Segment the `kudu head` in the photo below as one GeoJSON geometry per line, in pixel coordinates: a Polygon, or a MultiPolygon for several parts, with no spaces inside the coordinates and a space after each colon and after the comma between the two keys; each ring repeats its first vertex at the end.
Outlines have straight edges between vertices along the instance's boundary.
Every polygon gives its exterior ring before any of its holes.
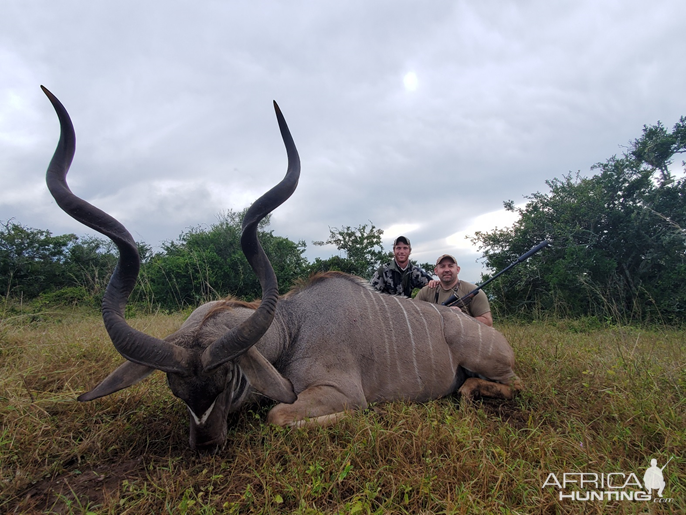
{"type": "Polygon", "coordinates": [[[66,181],[66,176],[75,153],[75,134],[71,120],[65,108],[54,95],[42,87],[56,111],[61,127],[60,139],[46,175],[47,186],[59,207],[76,220],[110,238],[118,248],[119,259],[102,300],[102,316],[107,331],[116,349],[127,361],[113,372],[93,390],[80,396],[79,401],[89,401],[131,386],[156,370],[166,372],[171,391],[187,404],[190,415],[190,443],[192,448],[215,450],[225,442],[227,430],[227,414],[246,392],[248,384],[266,396],[281,402],[293,403],[296,398],[291,383],[277,372],[254,346],[272,324],[278,297],[278,285],[273,269],[257,237],[258,222],[292,195],[297,185],[300,172],[299,156],[286,123],[276,103],[274,107],[288,158],[288,169],[282,181],[261,197],[250,207],[243,220],[241,242],[243,252],[260,281],[263,297],[257,309],[241,316],[223,317],[221,324],[211,319],[212,303],[199,307],[176,333],[163,340],[142,333],[129,326],[124,317],[126,303],[135,285],[140,267],[140,259],[136,244],[127,229],[115,219],[72,193],[66,181]]]}

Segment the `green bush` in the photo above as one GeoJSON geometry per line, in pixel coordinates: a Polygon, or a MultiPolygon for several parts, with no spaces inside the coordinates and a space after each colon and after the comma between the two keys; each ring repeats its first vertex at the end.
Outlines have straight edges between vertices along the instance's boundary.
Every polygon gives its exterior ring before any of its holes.
{"type": "Polygon", "coordinates": [[[36,301],[37,305],[42,307],[55,305],[64,306],[95,306],[99,304],[87,290],[83,287],[67,287],[59,290],[40,294],[36,301]]]}

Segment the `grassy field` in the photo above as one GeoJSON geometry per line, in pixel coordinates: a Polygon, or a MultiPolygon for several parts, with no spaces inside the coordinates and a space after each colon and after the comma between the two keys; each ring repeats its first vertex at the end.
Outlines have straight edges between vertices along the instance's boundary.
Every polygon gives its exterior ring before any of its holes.
{"type": "MultiPolygon", "coordinates": [[[[465,401],[455,396],[420,405],[392,403],[357,412],[334,427],[291,430],[264,425],[266,405],[236,415],[225,449],[215,456],[199,456],[188,449],[186,408],[171,395],[161,372],[133,388],[84,405],[74,398],[94,385],[122,360],[110,344],[98,315],[75,312],[59,312],[5,318],[0,325],[0,513],[208,513],[425,513],[686,513],[686,332],[666,328],[649,330],[627,327],[603,327],[583,320],[500,326],[517,354],[517,370],[526,388],[513,402],[465,401]],[[652,457],[662,466],[666,485],[663,502],[615,500],[583,501],[561,498],[557,487],[544,485],[552,472],[561,482],[564,473],[633,474],[641,481],[652,457]]],[[[178,327],[184,318],[180,315],[137,317],[130,321],[137,328],[161,338],[178,327]]]]}

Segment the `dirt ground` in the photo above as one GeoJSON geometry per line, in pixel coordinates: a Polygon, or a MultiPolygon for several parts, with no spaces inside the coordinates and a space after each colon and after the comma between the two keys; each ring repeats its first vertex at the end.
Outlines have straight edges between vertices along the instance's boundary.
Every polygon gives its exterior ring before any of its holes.
{"type": "Polygon", "coordinates": [[[113,465],[104,465],[88,470],[75,469],[60,475],[40,481],[26,491],[20,504],[15,508],[15,513],[43,513],[48,512],[57,514],[70,513],[70,505],[80,506],[84,508],[89,504],[94,505],[99,505],[118,492],[124,480],[138,479],[144,477],[144,466],[142,457],[113,465]]]}

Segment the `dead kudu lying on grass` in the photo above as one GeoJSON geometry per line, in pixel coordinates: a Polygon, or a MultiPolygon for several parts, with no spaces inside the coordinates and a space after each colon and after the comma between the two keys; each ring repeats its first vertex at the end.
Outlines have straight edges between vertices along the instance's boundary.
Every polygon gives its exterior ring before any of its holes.
{"type": "Polygon", "coordinates": [[[44,88],[58,115],[62,134],[47,173],[47,186],[60,207],[78,221],[110,238],[117,245],[120,257],[102,302],[103,321],[116,350],[127,360],[91,391],[78,397],[80,401],[92,400],[131,386],[157,369],[166,373],[172,393],[184,401],[190,413],[190,446],[195,449],[216,450],[227,440],[227,415],[264,396],[279,402],[268,414],[268,422],[281,425],[327,424],[334,422],[348,410],[367,407],[369,403],[405,399],[420,402],[451,394],[458,389],[464,395],[512,397],[515,382],[513,349],[499,332],[451,308],[380,294],[370,289],[360,278],[333,272],[313,276],[308,283],[279,298],[276,276],[257,238],[258,222],[293,194],[301,172],[298,154],[283,116],[275,103],[276,114],[289,161],[285,179],[255,202],[244,217],[241,246],[263,289],[262,302],[251,304],[231,300],[206,303],[194,311],[179,330],[162,341],[129,327],[124,317],[125,305],[139,274],[140,260],[134,240],[120,222],[72,194],[65,179],[75,151],[75,136],[71,120],[63,105],[44,88]],[[466,377],[465,369],[493,381],[466,377]]]}

